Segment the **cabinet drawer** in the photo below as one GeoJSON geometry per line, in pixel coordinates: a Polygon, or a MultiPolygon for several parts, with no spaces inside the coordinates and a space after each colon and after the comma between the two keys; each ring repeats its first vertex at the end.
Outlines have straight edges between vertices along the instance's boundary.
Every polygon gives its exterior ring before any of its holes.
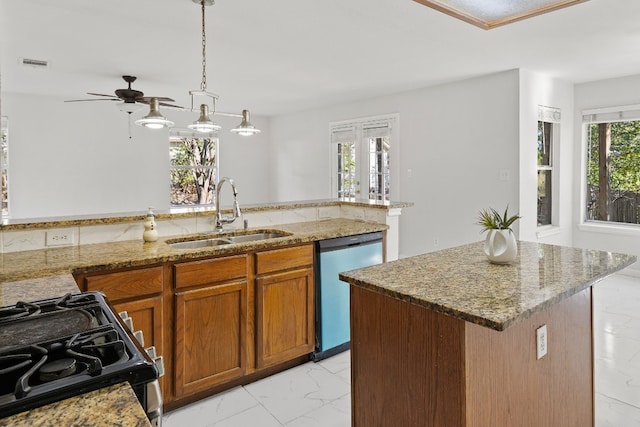
{"type": "Polygon", "coordinates": [[[117,301],[131,298],[135,298],[147,295],[161,293],[163,285],[163,268],[160,266],[157,267],[125,271],[85,277],[84,282],[87,291],[103,291],[111,301],[117,301]]]}
{"type": "Polygon", "coordinates": [[[263,274],[290,269],[296,267],[313,265],[313,254],[314,256],[313,244],[295,247],[275,250],[256,253],[256,274],[263,274]]]}
{"type": "Polygon", "coordinates": [[[175,287],[178,288],[228,281],[247,277],[247,254],[235,256],[213,259],[182,263],[174,265],[175,279],[175,287]]]}

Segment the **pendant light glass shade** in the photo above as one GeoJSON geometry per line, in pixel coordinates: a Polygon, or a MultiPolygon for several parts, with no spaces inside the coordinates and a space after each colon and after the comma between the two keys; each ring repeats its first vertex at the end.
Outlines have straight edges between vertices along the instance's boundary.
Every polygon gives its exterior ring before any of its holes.
{"type": "Polygon", "coordinates": [[[233,129],[231,129],[231,132],[244,136],[249,136],[260,133],[261,131],[253,126],[250,122],[250,114],[248,110],[242,110],[242,120],[240,124],[233,129]]]}
{"type": "Polygon", "coordinates": [[[140,119],[135,121],[135,125],[143,126],[152,129],[161,129],[166,127],[170,127],[174,126],[174,122],[167,119],[159,112],[159,102],[157,98],[151,98],[149,103],[150,107],[150,111],[147,115],[140,119]]]}
{"type": "Polygon", "coordinates": [[[208,133],[209,132],[216,132],[220,130],[221,126],[213,122],[209,117],[209,110],[207,104],[200,104],[200,117],[193,123],[187,127],[198,132],[208,133]]]}

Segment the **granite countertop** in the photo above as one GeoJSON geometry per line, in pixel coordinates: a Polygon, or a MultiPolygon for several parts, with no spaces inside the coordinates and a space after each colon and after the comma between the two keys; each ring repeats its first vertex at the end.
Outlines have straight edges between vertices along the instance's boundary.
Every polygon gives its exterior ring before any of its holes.
{"type": "Polygon", "coordinates": [[[389,227],[384,224],[350,219],[339,218],[288,224],[269,227],[233,231],[222,235],[261,231],[283,231],[291,235],[273,239],[196,249],[173,249],[165,242],[183,240],[196,237],[205,238],[220,236],[216,233],[184,236],[170,236],[161,238],[156,242],[146,243],[140,240],[71,246],[0,254],[0,283],[94,271],[99,271],[148,265],[156,263],[191,260],[208,256],[220,256],[253,250],[260,250],[321,240],[331,238],[385,230],[389,227]]]}
{"type": "Polygon", "coordinates": [[[478,242],[379,265],[342,273],[339,278],[353,285],[368,289],[470,322],[500,331],[592,285],[606,276],[635,262],[635,256],[593,250],[573,248],[527,242],[518,242],[519,251],[517,259],[511,264],[501,265],[489,263],[483,251],[483,242],[478,242]]]}
{"type": "MultiPolygon", "coordinates": [[[[59,227],[65,227],[81,225],[113,224],[133,222],[138,222],[145,218],[147,210],[139,212],[128,212],[108,214],[67,216],[63,217],[25,218],[13,219],[4,217],[0,223],[0,230],[16,230],[59,227]]],[[[298,209],[311,207],[334,206],[350,206],[389,210],[413,206],[413,202],[387,201],[379,201],[364,199],[346,198],[342,199],[329,199],[283,202],[255,205],[242,205],[242,213],[248,213],[263,212],[272,210],[291,209],[298,209]]],[[[216,211],[212,206],[199,207],[175,208],[164,211],[154,209],[154,215],[156,220],[192,217],[210,217],[216,211]]],[[[229,213],[231,210],[224,210],[223,213],[229,213]]]]}
{"type": "Polygon", "coordinates": [[[123,426],[132,427],[152,427],[138,401],[132,388],[126,383],[121,383],[70,398],[11,416],[0,420],[0,427],[61,427],[68,426],[101,427],[123,426]]]}

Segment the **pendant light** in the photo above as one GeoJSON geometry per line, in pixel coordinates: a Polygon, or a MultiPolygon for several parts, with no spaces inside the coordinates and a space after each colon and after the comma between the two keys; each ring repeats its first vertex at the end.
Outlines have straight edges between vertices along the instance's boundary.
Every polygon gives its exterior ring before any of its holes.
{"type": "Polygon", "coordinates": [[[250,123],[249,112],[248,110],[242,110],[242,120],[240,124],[230,131],[239,135],[245,136],[249,136],[262,132],[256,128],[250,123]]]}
{"type": "Polygon", "coordinates": [[[200,90],[193,90],[189,91],[191,98],[191,110],[195,112],[196,97],[204,97],[209,99],[211,103],[211,113],[207,103],[201,103],[199,107],[200,114],[198,119],[187,127],[197,132],[207,133],[218,132],[222,127],[215,123],[212,118],[216,114],[238,117],[242,117],[243,122],[231,131],[241,135],[250,135],[261,132],[249,123],[249,114],[248,110],[243,110],[242,116],[236,114],[222,113],[216,112],[216,107],[217,95],[207,91],[206,72],[206,36],[205,13],[205,6],[209,6],[214,4],[214,0],[191,0],[195,3],[200,4],[201,8],[202,52],[202,77],[200,90]]]}
{"type": "Polygon", "coordinates": [[[135,124],[137,125],[146,127],[152,129],[161,129],[167,127],[172,127],[175,123],[165,118],[159,111],[159,102],[157,98],[150,98],[149,102],[150,110],[147,115],[140,119],[136,120],[135,124]]]}

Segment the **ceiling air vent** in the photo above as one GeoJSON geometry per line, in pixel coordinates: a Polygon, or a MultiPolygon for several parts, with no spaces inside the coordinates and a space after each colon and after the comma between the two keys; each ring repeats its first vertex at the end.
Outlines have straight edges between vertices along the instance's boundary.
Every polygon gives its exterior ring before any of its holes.
{"type": "Polygon", "coordinates": [[[45,60],[32,59],[26,58],[19,58],[19,60],[20,64],[37,68],[46,68],[49,66],[49,62],[45,60]]]}

